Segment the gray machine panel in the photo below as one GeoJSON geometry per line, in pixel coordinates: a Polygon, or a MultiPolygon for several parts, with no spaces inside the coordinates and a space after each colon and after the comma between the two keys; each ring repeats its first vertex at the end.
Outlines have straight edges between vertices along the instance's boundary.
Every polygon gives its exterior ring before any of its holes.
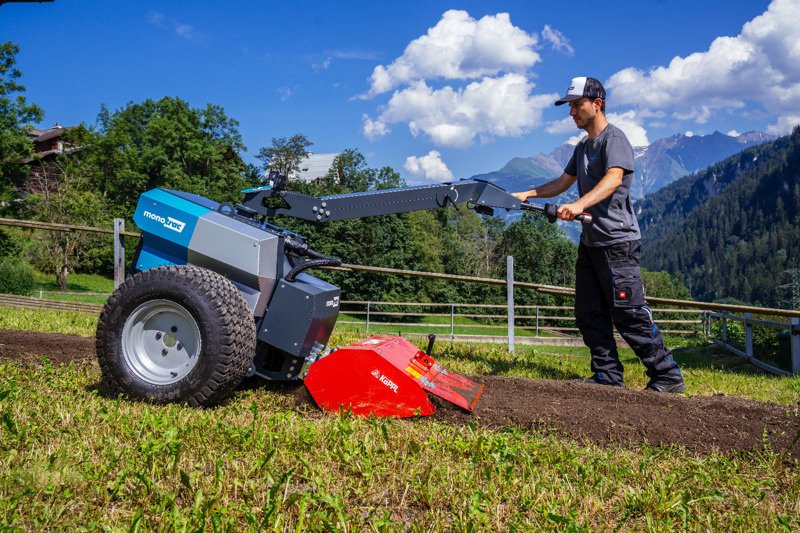
{"type": "Polygon", "coordinates": [[[276,284],[278,262],[283,260],[280,251],[280,237],[269,232],[216,212],[211,212],[198,219],[195,231],[188,247],[188,263],[211,269],[227,277],[242,289],[243,294],[255,316],[262,316],[276,284]],[[243,286],[251,289],[244,291],[243,286]]]}
{"type": "Polygon", "coordinates": [[[339,313],[340,288],[301,272],[297,277],[295,282],[280,281],[276,289],[268,310],[261,323],[257,334],[259,339],[295,357],[304,358],[308,356],[316,345],[324,347],[327,343],[339,313]]]}

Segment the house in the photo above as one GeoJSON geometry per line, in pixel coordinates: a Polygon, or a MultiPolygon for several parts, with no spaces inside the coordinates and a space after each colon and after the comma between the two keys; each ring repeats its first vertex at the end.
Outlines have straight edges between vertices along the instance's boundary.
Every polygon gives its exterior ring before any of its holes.
{"type": "Polygon", "coordinates": [[[310,153],[307,157],[301,160],[298,171],[291,174],[289,179],[307,182],[318,182],[325,177],[333,165],[335,158],[340,154],[316,154],[310,153]]]}
{"type": "Polygon", "coordinates": [[[45,159],[67,151],[73,147],[72,143],[64,140],[63,137],[66,132],[75,127],[64,127],[56,123],[53,127],[46,129],[32,129],[27,132],[34,145],[34,156],[25,162],[30,162],[36,159],[45,159]]]}

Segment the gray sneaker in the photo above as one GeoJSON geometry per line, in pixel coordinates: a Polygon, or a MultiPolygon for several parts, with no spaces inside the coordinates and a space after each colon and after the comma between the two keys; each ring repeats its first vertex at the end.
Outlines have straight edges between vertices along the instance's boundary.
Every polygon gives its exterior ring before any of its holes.
{"type": "Polygon", "coordinates": [[[685,383],[681,371],[677,368],[669,372],[660,376],[653,377],[646,386],[646,390],[663,393],[682,393],[685,389],[685,383]]]}

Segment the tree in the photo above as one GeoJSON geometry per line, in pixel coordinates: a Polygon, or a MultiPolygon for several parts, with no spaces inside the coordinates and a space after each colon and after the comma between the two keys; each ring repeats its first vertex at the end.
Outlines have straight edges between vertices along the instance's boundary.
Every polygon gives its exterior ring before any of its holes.
{"type": "Polygon", "coordinates": [[[131,216],[140,195],[147,190],[157,187],[166,187],[194,193],[220,201],[241,201],[240,191],[252,184],[252,172],[240,157],[245,149],[236,120],[227,117],[220,106],[209,104],[203,109],[191,108],[188,103],[178,98],[166,97],[156,101],[148,99],[141,103],[132,103],[113,113],[103,106],[98,117],[93,139],[88,143],[81,171],[87,178],[92,189],[107,200],[115,216],[127,218],[131,216]]]}
{"type": "MultiPolygon", "coordinates": [[[[105,200],[90,187],[89,181],[82,172],[82,155],[80,150],[57,155],[53,158],[41,161],[30,173],[26,181],[23,216],[29,219],[65,224],[110,227],[111,221],[105,200]]],[[[40,271],[54,274],[60,290],[68,289],[68,275],[80,268],[91,269],[98,266],[105,256],[113,253],[108,237],[84,232],[66,232],[42,231],[27,249],[27,253],[32,262],[40,271]]],[[[79,128],[70,132],[65,136],[74,141],[84,137],[85,130],[79,128]]]]}
{"type": "Polygon", "coordinates": [[[308,149],[313,143],[308,140],[305,135],[297,134],[289,138],[281,137],[272,139],[272,146],[262,148],[256,157],[264,163],[263,169],[266,171],[274,170],[284,175],[288,176],[299,171],[301,161],[309,155],[308,149]]]}
{"type": "Polygon", "coordinates": [[[15,66],[15,57],[19,50],[18,46],[10,42],[0,43],[0,211],[5,210],[16,195],[15,188],[21,186],[27,174],[27,166],[25,162],[33,153],[33,145],[27,134],[26,126],[43,120],[44,113],[37,105],[28,103],[23,93],[26,89],[16,81],[23,75],[15,66]]]}

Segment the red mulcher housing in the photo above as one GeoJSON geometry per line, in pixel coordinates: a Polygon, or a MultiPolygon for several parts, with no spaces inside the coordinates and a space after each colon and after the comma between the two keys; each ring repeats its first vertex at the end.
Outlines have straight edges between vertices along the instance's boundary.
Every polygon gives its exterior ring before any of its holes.
{"type": "Polygon", "coordinates": [[[306,386],[319,406],[326,411],[350,410],[357,415],[384,417],[428,416],[434,413],[435,408],[429,399],[427,393],[433,394],[469,411],[473,410],[484,388],[484,384],[477,384],[460,375],[452,373],[443,368],[427,353],[421,350],[402,337],[377,335],[336,350],[312,365],[305,379],[306,386]]]}

